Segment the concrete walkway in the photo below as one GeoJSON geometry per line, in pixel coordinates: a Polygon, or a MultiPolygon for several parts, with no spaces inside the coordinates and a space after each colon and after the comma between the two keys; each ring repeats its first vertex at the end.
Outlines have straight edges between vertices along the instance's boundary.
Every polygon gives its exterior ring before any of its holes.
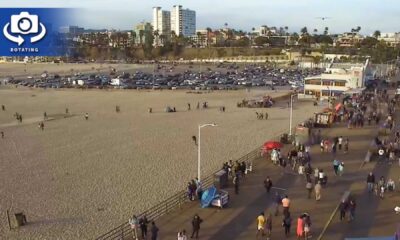
{"type": "MultiPolygon", "coordinates": [[[[228,208],[222,210],[215,208],[200,209],[198,202],[185,205],[181,210],[177,210],[157,220],[157,224],[160,230],[160,239],[176,239],[177,232],[185,228],[189,235],[191,231],[191,219],[197,212],[204,221],[201,227],[200,239],[255,239],[256,229],[256,217],[262,211],[273,212],[272,204],[274,191],[268,195],[263,188],[263,180],[269,175],[275,186],[288,191],[277,190],[282,194],[287,194],[292,201],[291,213],[293,219],[292,228],[292,236],[286,239],[295,239],[294,233],[297,217],[302,213],[306,212],[311,215],[312,223],[312,230],[314,237],[319,235],[340,200],[343,193],[348,190],[355,184],[365,187],[365,180],[368,170],[360,168],[370,143],[377,131],[376,126],[367,126],[361,129],[349,129],[343,124],[337,124],[332,128],[322,130],[323,137],[332,137],[339,136],[348,137],[350,142],[349,153],[337,152],[337,159],[345,163],[345,172],[342,177],[334,176],[332,167],[333,155],[329,153],[321,153],[317,144],[311,148],[313,167],[323,168],[328,176],[328,186],[322,190],[322,199],[319,203],[312,199],[307,199],[304,176],[300,176],[288,169],[284,172],[282,168],[273,165],[263,159],[258,159],[255,164],[255,171],[246,177],[241,186],[239,195],[235,195],[232,188],[228,188],[231,198],[228,208]]],[[[352,232],[353,226],[349,224],[337,225],[334,219],[335,225],[329,228],[323,239],[343,239],[345,229],[352,232]],[[339,229],[342,235],[336,234],[339,229]]],[[[281,224],[282,216],[273,217],[273,226],[272,239],[284,239],[284,233],[281,224]]],[[[368,209],[360,203],[359,212],[363,208],[368,209]]],[[[282,152],[287,153],[288,145],[282,152]]]]}

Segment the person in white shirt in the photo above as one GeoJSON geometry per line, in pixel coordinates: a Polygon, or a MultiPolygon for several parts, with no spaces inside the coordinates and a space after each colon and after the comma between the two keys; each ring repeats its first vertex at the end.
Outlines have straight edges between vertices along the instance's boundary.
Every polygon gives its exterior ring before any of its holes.
{"type": "Polygon", "coordinates": [[[343,138],[341,135],[338,139],[338,149],[341,150],[342,148],[343,138]]]}

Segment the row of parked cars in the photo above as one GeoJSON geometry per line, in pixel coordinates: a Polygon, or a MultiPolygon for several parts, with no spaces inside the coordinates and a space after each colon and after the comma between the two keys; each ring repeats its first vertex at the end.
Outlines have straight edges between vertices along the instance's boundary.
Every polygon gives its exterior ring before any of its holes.
{"type": "MultiPolygon", "coordinates": [[[[9,83],[31,87],[52,88],[65,88],[74,87],[97,88],[121,88],[132,89],[136,88],[159,89],[175,89],[179,88],[196,89],[237,89],[243,87],[268,87],[273,89],[277,86],[284,86],[301,87],[304,78],[306,77],[320,74],[324,70],[320,69],[277,69],[254,65],[250,65],[241,69],[235,66],[231,66],[221,69],[222,67],[217,67],[214,71],[209,68],[205,71],[201,72],[188,68],[188,70],[178,73],[160,73],[160,71],[149,73],[138,71],[132,73],[113,71],[108,74],[76,74],[72,76],[66,76],[42,74],[41,78],[16,79],[12,78],[8,79],[9,83]]],[[[157,67],[159,69],[164,67],[157,67]]]]}

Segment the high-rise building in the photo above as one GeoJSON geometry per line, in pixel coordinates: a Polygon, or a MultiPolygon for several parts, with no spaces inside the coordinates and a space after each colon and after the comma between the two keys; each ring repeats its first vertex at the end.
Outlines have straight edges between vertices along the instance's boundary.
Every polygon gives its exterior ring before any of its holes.
{"type": "Polygon", "coordinates": [[[170,35],[171,27],[171,15],[170,11],[164,11],[160,8],[162,7],[153,7],[153,24],[152,22],[153,27],[153,31],[158,31],[158,34],[161,35],[168,36],[170,35]]]}
{"type": "Polygon", "coordinates": [[[182,5],[174,5],[172,10],[171,13],[171,31],[174,31],[176,35],[191,36],[195,35],[196,33],[196,12],[192,10],[186,9],[182,9],[182,5]]]}

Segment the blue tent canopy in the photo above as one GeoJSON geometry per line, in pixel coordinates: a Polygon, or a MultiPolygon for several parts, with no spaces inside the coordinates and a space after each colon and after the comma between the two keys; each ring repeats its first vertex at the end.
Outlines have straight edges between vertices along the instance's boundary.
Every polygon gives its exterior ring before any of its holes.
{"type": "Polygon", "coordinates": [[[209,207],[211,203],[215,197],[216,193],[217,193],[217,189],[213,186],[204,191],[201,197],[201,207],[204,208],[209,207]]]}

